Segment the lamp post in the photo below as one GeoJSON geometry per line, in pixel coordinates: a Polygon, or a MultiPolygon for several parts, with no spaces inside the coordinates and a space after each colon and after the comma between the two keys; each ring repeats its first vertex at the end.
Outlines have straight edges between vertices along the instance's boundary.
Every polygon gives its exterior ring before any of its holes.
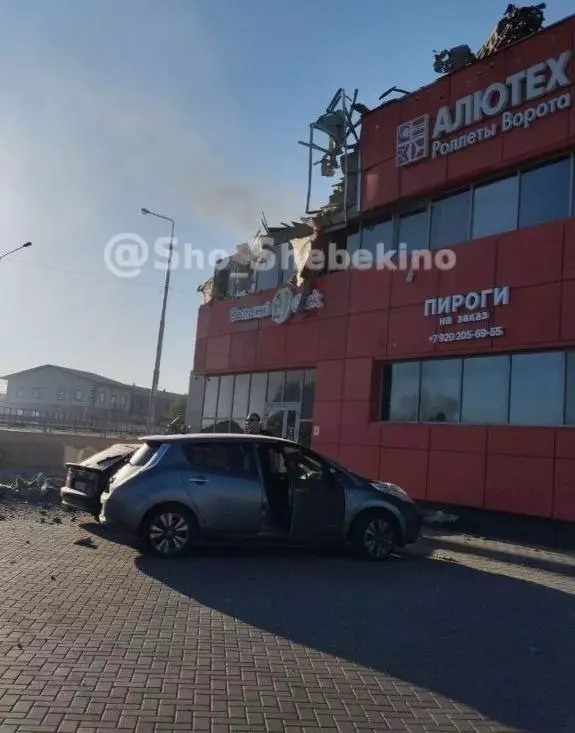
{"type": "Polygon", "coordinates": [[[170,282],[171,266],[173,251],[174,229],[174,220],[171,218],[152,211],[146,208],[141,208],[141,214],[153,216],[171,222],[171,231],[169,247],[168,260],[165,279],[161,313],[158,333],[156,353],[152,384],[150,395],[147,423],[147,431],[150,432],[155,423],[155,413],[156,395],[158,387],[165,323],[167,300],[170,282]]]}
{"type": "Polygon", "coordinates": [[[1,260],[10,255],[22,249],[32,246],[32,242],[28,241],[16,248],[6,252],[0,254],[0,260],[1,260]]]}

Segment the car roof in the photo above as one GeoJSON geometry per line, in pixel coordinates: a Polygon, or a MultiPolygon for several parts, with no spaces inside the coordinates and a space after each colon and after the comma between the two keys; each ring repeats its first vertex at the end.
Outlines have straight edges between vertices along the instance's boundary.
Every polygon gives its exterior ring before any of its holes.
{"type": "Polygon", "coordinates": [[[295,442],[272,436],[257,434],[229,433],[189,433],[187,434],[178,434],[156,435],[143,436],[139,438],[139,442],[184,442],[196,440],[207,441],[228,441],[232,442],[237,441],[257,441],[277,443],[283,443],[295,446],[295,442]]]}

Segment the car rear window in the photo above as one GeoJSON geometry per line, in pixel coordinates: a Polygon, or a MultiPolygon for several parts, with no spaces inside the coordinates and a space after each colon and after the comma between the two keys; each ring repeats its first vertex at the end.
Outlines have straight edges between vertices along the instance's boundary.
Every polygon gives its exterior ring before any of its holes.
{"type": "Polygon", "coordinates": [[[157,451],[160,445],[159,443],[146,443],[139,448],[138,448],[131,458],[129,462],[131,466],[140,467],[146,465],[153,457],[157,451]]]}

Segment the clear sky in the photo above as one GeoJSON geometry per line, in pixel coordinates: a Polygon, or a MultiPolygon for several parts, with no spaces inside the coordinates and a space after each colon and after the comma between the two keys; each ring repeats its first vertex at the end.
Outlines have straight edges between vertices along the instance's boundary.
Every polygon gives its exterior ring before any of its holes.
{"type": "MultiPolygon", "coordinates": [[[[188,243],[207,252],[213,248],[229,250],[255,233],[263,209],[270,223],[304,213],[308,152],[297,144],[339,87],[359,89],[359,101],[374,107],[381,92],[394,85],[411,90],[433,81],[433,50],[466,43],[477,51],[505,10],[507,0],[410,0],[288,0],[0,0],[2,27],[0,67],[0,253],[30,239],[35,245],[0,262],[0,375],[48,362],[93,371],[120,380],[150,386],[164,274],[149,264],[136,279],[117,278],[105,268],[103,253],[106,242],[117,233],[134,232],[149,242],[169,233],[168,223],[139,215],[142,205],[175,218],[179,245],[188,243]]],[[[193,355],[196,313],[201,298],[195,290],[211,273],[181,268],[173,274],[159,387],[185,392],[193,355]]],[[[573,12],[572,0],[548,0],[546,14],[547,24],[573,12]]]]}

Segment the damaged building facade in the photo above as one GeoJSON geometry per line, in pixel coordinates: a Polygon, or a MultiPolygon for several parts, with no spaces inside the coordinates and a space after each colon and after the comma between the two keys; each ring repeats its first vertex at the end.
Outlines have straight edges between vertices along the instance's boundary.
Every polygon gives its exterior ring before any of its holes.
{"type": "Polygon", "coordinates": [[[575,522],[575,107],[573,100],[575,21],[574,16],[511,43],[494,43],[473,58],[457,53],[451,68],[443,51],[440,76],[433,84],[362,111],[358,142],[346,152],[343,178],[327,207],[294,223],[264,229],[261,242],[241,248],[204,288],[205,304],[199,308],[194,366],[190,384],[191,423],[203,431],[241,429],[247,411],[259,411],[272,432],[307,444],[364,475],[396,482],[421,501],[575,522]],[[269,250],[281,255],[282,249],[299,253],[299,266],[255,271],[251,262],[269,250]],[[325,256],[328,249],[349,256],[345,268],[325,256]],[[309,267],[315,251],[324,255],[324,269],[309,267]]]}

